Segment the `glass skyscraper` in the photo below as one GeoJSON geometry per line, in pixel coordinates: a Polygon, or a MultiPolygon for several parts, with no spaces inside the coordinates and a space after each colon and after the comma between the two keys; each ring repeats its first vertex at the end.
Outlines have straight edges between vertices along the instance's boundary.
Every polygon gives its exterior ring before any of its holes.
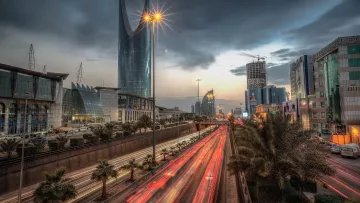
{"type": "MultiPolygon", "coordinates": [[[[140,20],[138,27],[133,31],[131,28],[128,18],[125,4],[125,0],[120,0],[119,9],[119,34],[118,57],[118,86],[121,92],[149,98],[151,95],[151,29],[140,20]]],[[[145,0],[143,15],[151,10],[149,0],[145,0]]]]}

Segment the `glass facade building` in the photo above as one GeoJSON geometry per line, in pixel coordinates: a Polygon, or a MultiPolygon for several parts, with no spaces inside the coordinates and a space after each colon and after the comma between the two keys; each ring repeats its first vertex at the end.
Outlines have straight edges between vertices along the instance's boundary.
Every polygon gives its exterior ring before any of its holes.
{"type": "Polygon", "coordinates": [[[273,85],[272,85],[261,88],[256,88],[248,89],[245,93],[245,97],[246,111],[251,115],[255,113],[256,111],[256,106],[262,104],[274,104],[281,105],[285,100],[286,102],[286,93],[285,88],[279,88],[273,85]]]}
{"type": "Polygon", "coordinates": [[[104,115],[102,105],[100,98],[94,88],[87,86],[71,83],[71,89],[64,89],[63,106],[63,119],[66,123],[70,120],[77,122],[81,122],[85,123],[89,122],[93,123],[104,122],[104,115]]]}
{"type": "Polygon", "coordinates": [[[203,115],[210,116],[214,116],[216,115],[215,104],[215,99],[214,92],[213,90],[209,90],[204,96],[201,105],[201,114],[203,115]]]}
{"type": "MultiPolygon", "coordinates": [[[[119,15],[119,33],[118,62],[118,88],[120,88],[123,93],[127,93],[144,97],[151,97],[151,33],[148,26],[140,20],[140,23],[137,28],[133,31],[129,23],[125,4],[125,0],[120,0],[119,15]]],[[[150,6],[149,0],[145,0],[143,15],[148,12],[149,12],[150,6]]]]}
{"type": "Polygon", "coordinates": [[[61,124],[61,114],[58,110],[61,106],[61,99],[59,100],[62,96],[62,85],[63,81],[69,74],[49,73],[42,73],[3,64],[0,64],[0,133],[9,134],[13,134],[24,133],[26,128],[27,133],[32,133],[45,131],[52,127],[59,127],[61,124]],[[24,126],[25,116],[25,109],[26,97],[27,99],[26,126],[24,126]]]}

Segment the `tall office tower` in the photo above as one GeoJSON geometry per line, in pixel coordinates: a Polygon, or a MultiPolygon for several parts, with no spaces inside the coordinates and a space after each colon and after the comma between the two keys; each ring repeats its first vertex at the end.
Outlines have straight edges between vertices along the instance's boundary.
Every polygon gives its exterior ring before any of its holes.
{"type": "Polygon", "coordinates": [[[279,88],[274,85],[269,85],[263,88],[262,89],[262,104],[276,104],[281,105],[282,103],[282,102],[286,101],[286,92],[285,88],[279,88]]]}
{"type": "Polygon", "coordinates": [[[301,98],[305,98],[309,95],[313,95],[314,93],[314,83],[313,76],[314,78],[313,69],[314,57],[310,55],[303,55],[298,58],[295,62],[290,65],[290,69],[291,91],[291,98],[294,99],[301,98]]]}
{"type": "Polygon", "coordinates": [[[191,106],[191,113],[195,113],[195,107],[193,103],[191,106]]]}
{"type": "Polygon", "coordinates": [[[214,116],[216,115],[215,104],[215,99],[214,92],[213,90],[209,90],[204,96],[202,102],[202,115],[210,116],[214,116]]]}
{"type": "Polygon", "coordinates": [[[200,101],[196,101],[195,106],[195,111],[196,115],[201,115],[201,102],[200,101]]]}
{"type": "Polygon", "coordinates": [[[312,123],[312,128],[318,129],[319,131],[327,128],[329,123],[341,124],[346,127],[348,132],[351,133],[357,131],[352,129],[356,125],[360,125],[360,40],[360,35],[356,36],[340,37],[335,40],[315,54],[314,70],[315,86],[315,93],[316,97],[311,107],[317,110],[312,113],[313,122],[312,123]]]}
{"type": "MultiPolygon", "coordinates": [[[[137,28],[133,31],[131,28],[128,18],[125,4],[125,0],[120,0],[119,15],[119,22],[118,66],[118,88],[120,88],[122,92],[144,97],[151,97],[151,29],[144,23],[140,22],[137,28]]],[[[145,0],[145,3],[142,15],[150,11],[150,5],[149,0],[145,0]]]]}
{"type": "Polygon", "coordinates": [[[266,62],[264,61],[256,61],[258,62],[254,62],[247,64],[246,63],[247,77],[247,89],[260,88],[261,88],[265,87],[267,83],[266,68],[266,62]]]}

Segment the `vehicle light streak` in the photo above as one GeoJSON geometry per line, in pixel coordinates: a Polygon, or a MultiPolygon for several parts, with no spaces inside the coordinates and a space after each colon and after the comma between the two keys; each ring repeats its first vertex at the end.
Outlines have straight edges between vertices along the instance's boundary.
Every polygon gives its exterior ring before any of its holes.
{"type": "Polygon", "coordinates": [[[327,185],[327,187],[328,187],[334,191],[342,196],[347,199],[349,199],[348,196],[347,196],[341,192],[331,185],[324,181],[320,179],[318,180],[327,185]]]}
{"type": "Polygon", "coordinates": [[[135,193],[126,200],[128,202],[141,203],[146,202],[151,199],[151,197],[163,187],[172,177],[177,175],[180,170],[197,152],[205,146],[205,147],[211,144],[207,144],[219,133],[219,129],[210,135],[191,147],[186,151],[179,157],[173,160],[166,166],[158,172],[151,178],[140,186],[135,193]],[[169,173],[174,176],[168,176],[169,173]]]}
{"type": "Polygon", "coordinates": [[[189,187],[196,172],[200,167],[200,165],[206,163],[209,159],[211,156],[212,152],[214,149],[216,150],[218,146],[217,142],[219,139],[219,137],[215,137],[211,142],[205,146],[204,147],[194,158],[190,164],[190,165],[180,177],[178,177],[177,181],[174,183],[172,185],[160,199],[158,202],[168,203],[169,202],[176,202],[180,201],[181,198],[187,188],[189,187]]]}
{"type": "Polygon", "coordinates": [[[333,180],[340,185],[341,185],[350,191],[354,193],[360,197],[360,192],[357,191],[352,188],[336,178],[329,176],[329,178],[333,180]]]}
{"type": "Polygon", "coordinates": [[[216,189],[221,171],[223,160],[224,154],[224,150],[226,138],[226,134],[224,133],[221,137],[220,141],[207,167],[199,186],[198,186],[197,190],[193,199],[193,203],[200,203],[204,202],[211,203],[213,202],[215,197],[216,189]]]}

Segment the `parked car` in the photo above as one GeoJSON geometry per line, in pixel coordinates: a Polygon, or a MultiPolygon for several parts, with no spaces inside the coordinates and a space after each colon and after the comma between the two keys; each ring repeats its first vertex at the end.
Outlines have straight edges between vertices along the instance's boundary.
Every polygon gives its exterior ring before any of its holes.
{"type": "Polygon", "coordinates": [[[83,126],[84,127],[80,127],[79,132],[83,132],[88,130],[88,128],[83,126]]]}
{"type": "Polygon", "coordinates": [[[352,143],[350,144],[346,144],[341,147],[341,156],[344,157],[352,157],[356,159],[356,158],[360,156],[360,149],[358,144],[352,143]]]}
{"type": "Polygon", "coordinates": [[[338,154],[342,153],[341,152],[341,146],[339,145],[333,144],[333,146],[331,148],[331,153],[338,154]]]}

